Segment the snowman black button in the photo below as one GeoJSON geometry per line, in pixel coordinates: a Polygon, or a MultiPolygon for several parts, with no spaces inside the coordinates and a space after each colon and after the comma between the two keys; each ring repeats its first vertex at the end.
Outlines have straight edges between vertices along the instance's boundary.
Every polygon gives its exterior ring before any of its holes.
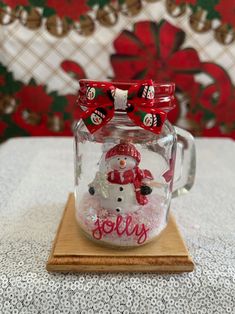
{"type": "Polygon", "coordinates": [[[122,200],[121,196],[120,198],[119,196],[117,199],[118,202],[121,202],[122,200]]]}
{"type": "Polygon", "coordinates": [[[119,190],[122,191],[123,191],[123,187],[120,187],[119,190]]]}
{"type": "Polygon", "coordinates": [[[120,208],[116,208],[116,211],[119,212],[122,210],[120,208]]]}

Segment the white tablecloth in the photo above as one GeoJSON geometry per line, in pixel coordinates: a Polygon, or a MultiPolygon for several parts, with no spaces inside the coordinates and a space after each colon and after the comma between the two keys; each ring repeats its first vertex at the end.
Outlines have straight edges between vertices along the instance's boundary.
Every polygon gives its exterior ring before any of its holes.
{"type": "Polygon", "coordinates": [[[197,175],[195,185],[189,194],[177,198],[172,201],[172,209],[182,232],[190,252],[196,264],[195,272],[174,275],[142,274],[53,274],[46,271],[45,266],[68,193],[73,190],[73,143],[71,138],[20,138],[10,140],[0,146],[0,313],[141,313],[170,313],[235,313],[235,143],[228,139],[197,139],[197,175]]]}

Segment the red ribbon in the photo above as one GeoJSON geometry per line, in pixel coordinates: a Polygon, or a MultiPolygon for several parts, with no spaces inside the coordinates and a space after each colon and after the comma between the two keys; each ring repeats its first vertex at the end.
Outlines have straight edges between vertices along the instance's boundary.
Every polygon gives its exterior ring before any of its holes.
{"type": "Polygon", "coordinates": [[[130,83],[103,82],[86,80],[79,80],[80,86],[78,98],[78,103],[81,109],[81,117],[90,133],[93,133],[110,121],[113,117],[115,111],[125,111],[130,119],[137,125],[154,133],[159,134],[164,123],[167,117],[167,112],[171,110],[175,107],[175,99],[174,95],[175,85],[171,83],[162,84],[156,83],[151,80],[146,80],[130,83]]]}

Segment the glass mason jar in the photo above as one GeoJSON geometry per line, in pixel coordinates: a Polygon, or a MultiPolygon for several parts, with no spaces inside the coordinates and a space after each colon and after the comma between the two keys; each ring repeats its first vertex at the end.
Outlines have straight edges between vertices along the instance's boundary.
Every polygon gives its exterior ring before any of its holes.
{"type": "Polygon", "coordinates": [[[175,107],[174,83],[160,84],[148,81],[130,83],[98,82],[80,79],[80,88],[78,102],[81,108],[82,119],[78,121],[74,129],[75,139],[75,196],[76,218],[80,227],[90,239],[100,244],[124,248],[142,245],[157,237],[167,224],[171,198],[187,192],[193,185],[195,174],[195,147],[193,138],[191,134],[177,127],[173,127],[167,119],[167,113],[175,107]]]}

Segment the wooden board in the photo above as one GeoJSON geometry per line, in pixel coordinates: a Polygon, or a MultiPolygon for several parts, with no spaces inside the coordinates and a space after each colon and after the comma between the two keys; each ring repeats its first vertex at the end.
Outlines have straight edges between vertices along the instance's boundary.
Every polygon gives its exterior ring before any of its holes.
{"type": "Polygon", "coordinates": [[[47,265],[47,271],[79,271],[106,272],[110,271],[115,272],[123,271],[132,272],[180,272],[193,271],[194,265],[178,229],[175,221],[172,215],[170,215],[168,225],[162,232],[159,237],[151,242],[139,247],[128,249],[119,250],[98,245],[87,238],[77,224],[75,217],[75,205],[74,195],[70,193],[61,222],[59,226],[52,250],[47,265]]]}

